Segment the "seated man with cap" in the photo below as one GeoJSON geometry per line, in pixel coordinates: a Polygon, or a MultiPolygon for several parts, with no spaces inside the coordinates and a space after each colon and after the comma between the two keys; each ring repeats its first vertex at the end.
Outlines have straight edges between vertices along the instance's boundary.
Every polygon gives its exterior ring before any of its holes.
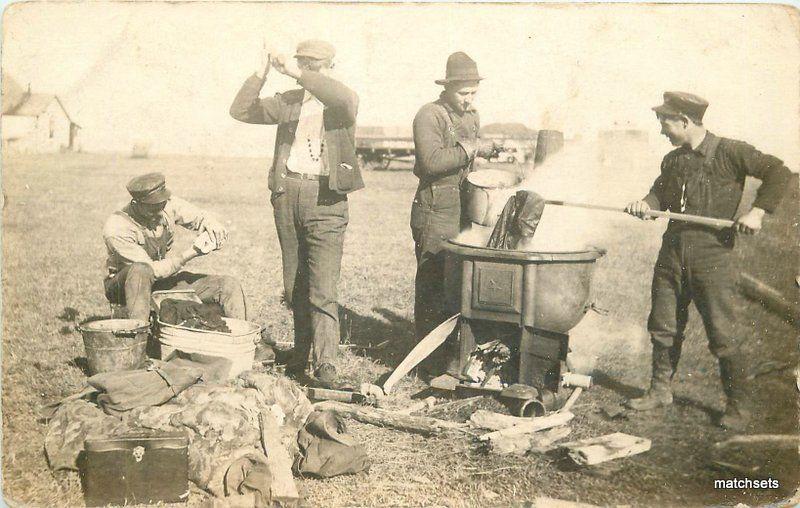
{"type": "Polygon", "coordinates": [[[105,295],[111,303],[124,304],[129,318],[148,321],[152,290],[193,289],[204,303],[216,303],[220,305],[225,316],[240,319],[247,319],[244,295],[238,280],[229,276],[197,274],[179,270],[192,259],[221,248],[227,238],[227,230],[202,210],[171,194],[166,187],[164,174],[150,173],[133,178],[126,186],[132,200],[120,210],[113,213],[105,222],[103,236],[108,253],[107,262],[108,275],[104,281],[105,295]],[[191,247],[176,255],[167,255],[172,246],[175,224],[201,233],[191,247]]]}
{"type": "Polygon", "coordinates": [[[646,197],[628,205],[627,212],[644,219],[650,209],[734,220],[733,228],[719,230],[708,226],[672,221],[668,225],[656,263],[651,290],[652,305],[648,325],[652,346],[652,377],[650,387],[644,397],[627,401],[630,408],[643,411],[670,405],[673,401],[671,382],[677,368],[688,318],[689,305],[693,300],[702,319],[712,354],[718,358],[722,384],[727,400],[726,411],[718,423],[724,428],[740,431],[746,429],[751,413],[747,379],[748,359],[742,349],[744,339],[736,323],[741,312],[736,282],[739,269],[734,249],[735,233],[751,235],[761,230],[764,214],[774,212],[784,194],[791,173],[778,158],[761,152],[744,142],[717,136],[707,131],[702,120],[709,103],[694,94],[682,92],[665,92],[663,104],[653,108],[661,125],[661,131],[676,148],[664,157],[660,174],[646,197]],[[741,201],[746,175],[762,180],[751,209],[736,219],[735,215],[741,201]]]}
{"type": "Polygon", "coordinates": [[[297,46],[294,60],[272,55],[264,47],[256,72],[245,81],[230,107],[230,114],[234,119],[251,124],[277,125],[274,154],[268,180],[275,222],[282,253],[284,298],[293,313],[295,348],[285,371],[298,378],[331,387],[338,384],[334,362],[337,356],[340,337],[337,292],[345,233],[349,218],[347,194],[364,187],[355,152],[355,131],[358,102],[357,94],[332,76],[334,49],[330,43],[308,39],[297,46]],[[297,81],[299,88],[264,98],[259,97],[271,67],[297,81]],[[306,370],[314,375],[308,379],[306,370]]]}

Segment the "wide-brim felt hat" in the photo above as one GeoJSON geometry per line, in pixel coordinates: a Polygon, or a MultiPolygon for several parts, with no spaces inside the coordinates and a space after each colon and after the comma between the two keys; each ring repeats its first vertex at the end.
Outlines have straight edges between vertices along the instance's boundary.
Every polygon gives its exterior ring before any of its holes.
{"type": "Polygon", "coordinates": [[[443,85],[454,82],[465,81],[479,81],[484,79],[479,75],[476,62],[464,52],[455,52],[449,56],[446,65],[446,74],[444,79],[435,80],[435,84],[443,85]]]}

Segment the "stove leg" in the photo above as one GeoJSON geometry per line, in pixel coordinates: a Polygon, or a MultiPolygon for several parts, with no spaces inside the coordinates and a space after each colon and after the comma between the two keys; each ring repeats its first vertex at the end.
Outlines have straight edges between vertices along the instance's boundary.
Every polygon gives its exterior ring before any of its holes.
{"type": "Polygon", "coordinates": [[[459,372],[463,372],[469,360],[470,355],[476,346],[476,338],[469,320],[461,317],[459,327],[459,372]]]}
{"type": "Polygon", "coordinates": [[[540,331],[525,326],[521,331],[520,342],[520,359],[519,382],[541,389],[547,389],[554,393],[559,391],[563,363],[566,359],[566,355],[568,348],[568,335],[540,331]]]}

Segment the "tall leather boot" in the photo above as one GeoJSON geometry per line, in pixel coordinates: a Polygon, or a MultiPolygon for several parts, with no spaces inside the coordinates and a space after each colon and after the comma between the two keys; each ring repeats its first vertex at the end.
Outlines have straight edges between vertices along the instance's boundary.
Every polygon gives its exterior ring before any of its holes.
{"type": "Polygon", "coordinates": [[[632,409],[639,411],[646,411],[673,404],[673,397],[671,389],[671,381],[675,371],[672,366],[678,364],[674,352],[671,356],[671,350],[674,348],[667,347],[654,343],[652,357],[652,376],[650,388],[644,396],[640,398],[627,400],[627,406],[632,409]]]}
{"type": "Polygon", "coordinates": [[[719,359],[720,371],[723,389],[727,399],[726,410],[719,422],[720,427],[738,432],[745,431],[752,416],[748,406],[749,402],[748,385],[746,380],[747,370],[745,359],[740,353],[732,356],[719,359]]]}

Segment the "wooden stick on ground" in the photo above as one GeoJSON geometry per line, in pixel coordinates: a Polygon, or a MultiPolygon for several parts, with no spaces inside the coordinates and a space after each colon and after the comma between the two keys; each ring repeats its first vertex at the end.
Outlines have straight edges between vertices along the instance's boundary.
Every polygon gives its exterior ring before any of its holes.
{"type": "Polygon", "coordinates": [[[495,454],[506,455],[523,455],[529,452],[544,453],[555,447],[553,443],[568,436],[571,432],[571,428],[567,426],[559,426],[541,432],[496,438],[490,441],[490,451],[495,454]]]}
{"type": "Polygon", "coordinates": [[[796,435],[778,434],[755,434],[753,435],[738,435],[724,441],[718,442],[715,445],[716,448],[725,448],[738,445],[770,445],[782,447],[796,447],[800,446],[800,436],[796,435]]]}
{"type": "Polygon", "coordinates": [[[740,287],[745,296],[755,300],[769,310],[795,326],[800,328],[800,307],[786,299],[778,290],[760,281],[747,273],[742,273],[739,282],[740,287]]]}
{"type": "Polygon", "coordinates": [[[414,416],[362,406],[351,405],[334,401],[326,401],[313,406],[316,411],[332,410],[343,416],[347,416],[363,423],[426,435],[435,435],[450,431],[466,431],[467,425],[465,424],[421,416],[414,416]]]}
{"type": "Polygon", "coordinates": [[[594,465],[614,459],[625,457],[641,453],[651,448],[651,440],[622,433],[614,433],[598,437],[585,439],[561,444],[559,448],[566,449],[570,458],[579,465],[594,465]]]}
{"type": "Polygon", "coordinates": [[[298,505],[300,498],[291,470],[292,462],[287,451],[281,443],[279,425],[274,415],[266,409],[259,414],[259,421],[261,433],[261,443],[268,460],[269,469],[272,477],[271,492],[271,498],[273,502],[285,507],[298,505]]]}
{"type": "Polygon", "coordinates": [[[405,414],[407,415],[419,411],[431,408],[436,404],[437,400],[435,397],[431,396],[421,400],[415,401],[407,407],[395,411],[400,414],[405,414]]]}
{"type": "Polygon", "coordinates": [[[542,417],[536,417],[508,428],[485,434],[478,437],[482,441],[487,441],[504,437],[531,433],[565,424],[575,417],[573,413],[567,411],[563,413],[554,413],[550,415],[542,417]]]}
{"type": "Polygon", "coordinates": [[[557,412],[561,413],[569,411],[573,406],[583,391],[583,387],[577,386],[573,391],[565,403],[557,412]]]}

